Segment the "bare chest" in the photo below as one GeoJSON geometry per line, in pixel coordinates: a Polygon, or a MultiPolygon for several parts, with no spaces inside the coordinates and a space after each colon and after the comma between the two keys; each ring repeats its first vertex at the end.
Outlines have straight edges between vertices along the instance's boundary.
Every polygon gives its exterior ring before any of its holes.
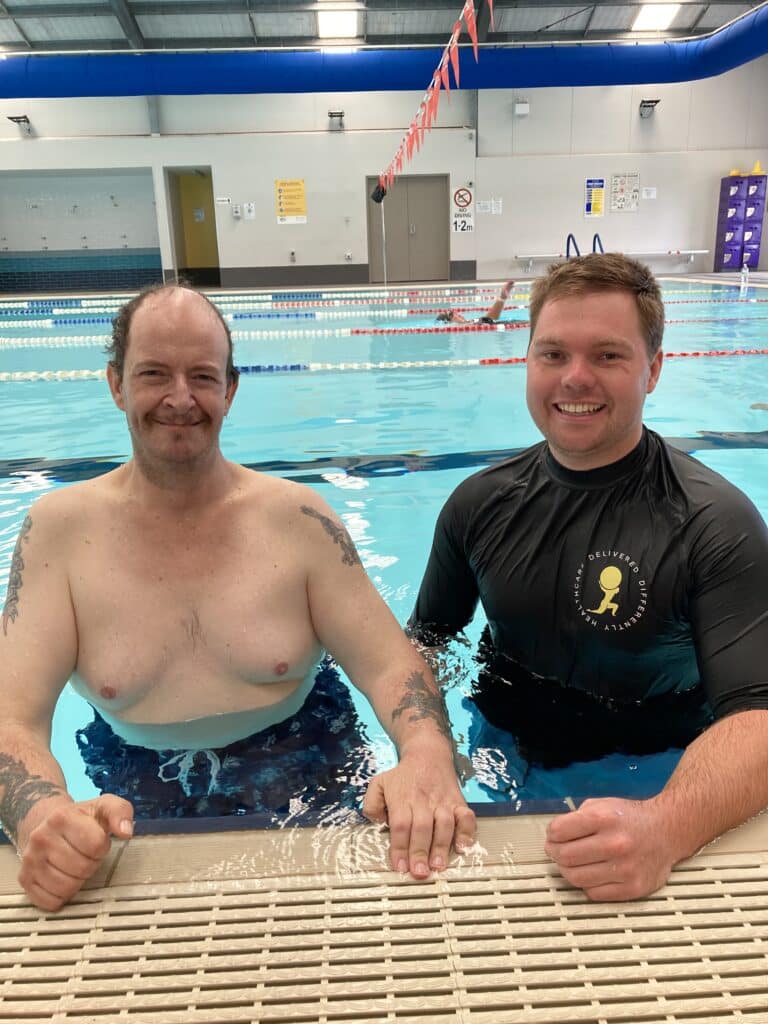
{"type": "MultiPolygon", "coordinates": [[[[289,547],[235,530],[179,531],[169,538],[113,528],[84,538],[69,574],[78,630],[78,676],[87,695],[119,712],[126,710],[134,720],[157,720],[181,712],[188,717],[254,705],[253,689],[261,684],[280,684],[303,678],[317,658],[319,647],[307,605],[305,569],[291,554],[289,547]]],[[[278,685],[275,698],[283,695],[278,685]]]]}

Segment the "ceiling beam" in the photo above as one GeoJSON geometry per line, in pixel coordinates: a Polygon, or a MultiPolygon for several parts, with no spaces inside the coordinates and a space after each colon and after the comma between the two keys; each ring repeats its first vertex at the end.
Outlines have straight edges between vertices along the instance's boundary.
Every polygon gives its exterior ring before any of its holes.
{"type": "MultiPolygon", "coordinates": [[[[288,0],[281,2],[254,0],[180,0],[170,3],[159,0],[134,0],[129,7],[123,2],[122,6],[135,18],[145,15],[190,16],[197,14],[278,14],[314,12],[324,7],[316,0],[288,0]]],[[[107,16],[116,12],[113,0],[93,4],[61,3],[42,4],[6,3],[0,6],[0,19],[16,19],[107,16]]],[[[403,0],[339,0],[335,8],[370,12],[405,11],[411,13],[445,11],[452,24],[457,12],[457,0],[418,0],[405,7],[403,0]]],[[[589,0],[588,4],[565,4],[560,0],[495,0],[494,11],[521,9],[572,8],[565,17],[588,6],[593,8],[622,6],[637,7],[636,3],[622,3],[618,0],[589,0]]],[[[718,6],[742,8],[747,4],[752,7],[758,6],[757,0],[718,0],[718,6]]],[[[697,23],[705,11],[697,16],[697,23]]]]}
{"type": "Polygon", "coordinates": [[[596,5],[593,5],[586,24],[582,34],[585,39],[588,34],[597,8],[596,5]]]}
{"type": "Polygon", "coordinates": [[[701,10],[690,27],[690,31],[696,31],[702,19],[709,10],[710,6],[709,2],[703,5],[701,10]]]}
{"type": "Polygon", "coordinates": [[[8,10],[4,3],[0,3],[0,18],[11,21],[13,27],[20,37],[21,39],[21,48],[32,49],[32,44],[22,29],[18,24],[13,16],[8,10]]]}
{"type": "Polygon", "coordinates": [[[490,9],[487,0],[479,0],[476,4],[476,22],[478,41],[482,43],[488,41],[490,26],[490,9]]]}
{"type": "Polygon", "coordinates": [[[118,21],[123,32],[133,48],[138,50],[146,48],[146,43],[133,14],[132,14],[124,0],[109,0],[109,5],[112,12],[118,21]]]}

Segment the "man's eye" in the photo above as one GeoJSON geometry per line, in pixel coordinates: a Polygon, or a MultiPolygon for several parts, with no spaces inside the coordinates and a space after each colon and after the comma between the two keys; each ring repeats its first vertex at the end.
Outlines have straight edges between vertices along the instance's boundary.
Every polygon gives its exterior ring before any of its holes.
{"type": "Polygon", "coordinates": [[[196,375],[195,374],[196,379],[201,380],[207,382],[216,382],[216,377],[210,374],[201,373],[196,375]]]}

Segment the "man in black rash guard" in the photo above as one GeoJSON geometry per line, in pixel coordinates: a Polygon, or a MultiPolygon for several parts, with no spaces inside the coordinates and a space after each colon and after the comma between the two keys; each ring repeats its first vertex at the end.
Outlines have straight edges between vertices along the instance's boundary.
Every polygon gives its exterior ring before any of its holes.
{"type": "Polygon", "coordinates": [[[617,254],[598,254],[555,265],[533,286],[530,309],[531,335],[527,364],[527,404],[546,441],[465,480],[450,497],[439,517],[434,542],[409,629],[415,640],[431,647],[464,630],[480,600],[488,622],[480,649],[481,673],[472,698],[489,722],[512,733],[528,762],[551,765],[596,758],[614,749],[638,753],[686,747],[664,790],[648,800],[592,799],[550,823],[545,848],[568,880],[598,901],[645,897],[665,883],[674,864],[768,805],[768,533],[759,512],[737,488],[642,425],[642,408],[660,376],[664,314],[659,287],[647,267],[617,254]]]}

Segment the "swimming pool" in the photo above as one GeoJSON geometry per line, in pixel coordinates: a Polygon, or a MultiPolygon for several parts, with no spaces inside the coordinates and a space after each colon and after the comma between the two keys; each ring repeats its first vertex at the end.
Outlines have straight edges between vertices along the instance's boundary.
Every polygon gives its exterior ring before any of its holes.
{"type": "MultiPolygon", "coordinates": [[[[236,364],[248,367],[221,439],[226,457],[315,486],[344,520],[375,583],[402,624],[411,612],[439,509],[452,488],[477,469],[539,439],[525,407],[522,362],[528,335],[526,329],[435,327],[434,310],[450,305],[482,314],[495,290],[460,286],[447,289],[295,293],[269,296],[226,293],[214,296],[234,329],[236,364]]],[[[128,433],[103,381],[86,376],[104,368],[101,351],[118,298],[102,297],[75,304],[58,299],[0,303],[0,587],[4,590],[13,544],[24,515],[37,494],[104,470],[129,456],[128,433]],[[57,379],[35,379],[47,371],[57,379]]],[[[646,403],[646,422],[742,488],[768,517],[768,412],[750,406],[768,400],[764,389],[768,356],[735,352],[767,348],[768,293],[753,287],[745,298],[730,284],[664,281],[669,323],[664,344],[668,357],[659,386],[646,403]],[[691,352],[728,354],[695,357],[676,355],[691,352]]],[[[464,783],[470,801],[502,800],[504,810],[529,806],[528,801],[605,794],[644,795],[658,788],[676,761],[676,753],[631,759],[613,757],[555,772],[529,771],[487,747],[473,757],[474,775],[464,783]]],[[[73,733],[92,717],[88,705],[66,690],[56,712],[53,745],[74,796],[80,800],[96,792],[83,773],[73,733]]],[[[472,719],[464,701],[472,676],[471,652],[461,649],[464,673],[447,691],[448,706],[461,752],[468,755],[472,719]]],[[[363,700],[358,702],[379,767],[393,763],[392,749],[363,700]]],[[[526,288],[514,292],[509,319],[525,320],[526,288]]],[[[475,643],[484,622],[480,613],[467,633],[475,643]]]]}

